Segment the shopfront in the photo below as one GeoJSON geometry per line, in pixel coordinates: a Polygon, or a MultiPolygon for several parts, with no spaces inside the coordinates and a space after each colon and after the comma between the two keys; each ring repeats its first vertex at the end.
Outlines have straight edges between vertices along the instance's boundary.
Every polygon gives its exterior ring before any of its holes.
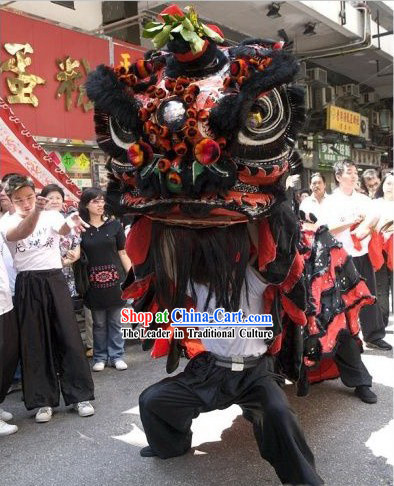
{"type": "MultiPolygon", "coordinates": [[[[66,172],[79,188],[89,187],[93,184],[105,186],[105,158],[95,141],[92,103],[87,99],[84,86],[88,73],[99,64],[128,65],[143,56],[145,49],[139,46],[135,46],[106,37],[99,37],[62,27],[24,15],[0,10],[1,21],[0,40],[0,83],[2,95],[12,109],[46,151],[51,154],[58,166],[66,172]]],[[[0,175],[10,172],[5,162],[0,165],[0,175]]]]}

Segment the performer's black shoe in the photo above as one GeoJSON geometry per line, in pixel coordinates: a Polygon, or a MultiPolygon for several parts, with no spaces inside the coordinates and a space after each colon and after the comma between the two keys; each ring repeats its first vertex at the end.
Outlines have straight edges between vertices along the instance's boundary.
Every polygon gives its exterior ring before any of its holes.
{"type": "Polygon", "coordinates": [[[361,385],[356,387],[354,392],[357,397],[362,401],[366,403],[373,404],[377,402],[377,397],[375,393],[371,391],[369,387],[365,385],[361,385]]]}
{"type": "Polygon", "coordinates": [[[153,452],[153,451],[150,446],[146,446],[140,450],[140,456],[145,457],[157,457],[157,454],[153,452]]]}
{"type": "Polygon", "coordinates": [[[382,339],[378,339],[376,340],[371,342],[367,342],[366,344],[368,348],[372,348],[388,351],[392,350],[392,346],[388,343],[382,339]]]}

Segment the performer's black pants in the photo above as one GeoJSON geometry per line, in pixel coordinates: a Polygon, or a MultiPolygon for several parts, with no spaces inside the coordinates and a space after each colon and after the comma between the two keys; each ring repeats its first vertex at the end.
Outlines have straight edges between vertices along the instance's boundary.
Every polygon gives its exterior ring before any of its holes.
{"type": "MultiPolygon", "coordinates": [[[[379,306],[376,304],[364,306],[360,312],[360,320],[363,336],[365,342],[372,342],[385,337],[385,328],[379,306]]],[[[357,270],[366,281],[369,291],[375,297],[377,293],[375,274],[371,263],[368,254],[358,257],[352,257],[357,270]]]]}
{"type": "Polygon", "coordinates": [[[315,470],[314,457],[306,442],[295,415],[288,403],[285,395],[277,381],[277,376],[272,373],[273,367],[272,358],[264,356],[258,366],[242,371],[234,371],[216,365],[214,356],[210,353],[204,352],[190,361],[184,371],[176,376],[167,378],[147,388],[140,396],[140,408],[141,418],[150,447],[162,459],[182,455],[191,447],[192,433],[190,429],[193,419],[203,412],[226,408],[234,404],[240,405],[246,418],[253,424],[254,434],[262,457],[271,463],[282,483],[291,484],[319,485],[324,483],[315,470]]]}
{"type": "Polygon", "coordinates": [[[340,378],[345,385],[349,387],[355,387],[363,385],[371,387],[372,385],[372,378],[367,369],[362,361],[361,356],[360,348],[355,339],[351,336],[349,332],[342,332],[338,338],[338,344],[335,356],[334,357],[335,362],[340,372],[340,378]]]}
{"type": "Polygon", "coordinates": [[[383,321],[385,327],[389,324],[390,305],[390,299],[389,297],[391,293],[392,302],[394,300],[393,285],[393,275],[387,265],[387,255],[385,254],[385,262],[380,269],[376,272],[377,298],[378,304],[382,315],[383,321]]]}
{"type": "Polygon", "coordinates": [[[9,388],[12,383],[13,377],[17,366],[19,355],[19,337],[15,314],[14,310],[12,310],[0,316],[0,404],[4,401],[6,395],[9,388]]]}
{"type": "Polygon", "coordinates": [[[94,387],[88,362],[84,350],[77,322],[75,317],[72,300],[64,277],[60,269],[21,272],[17,275],[15,292],[18,305],[16,309],[20,331],[23,391],[25,404],[28,410],[38,407],[48,406],[55,407],[59,405],[60,390],[59,385],[66,405],[94,399],[94,387]]]}

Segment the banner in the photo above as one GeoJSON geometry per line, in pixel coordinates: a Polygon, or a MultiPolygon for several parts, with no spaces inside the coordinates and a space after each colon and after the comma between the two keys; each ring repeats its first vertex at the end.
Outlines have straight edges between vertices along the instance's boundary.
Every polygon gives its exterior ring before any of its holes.
{"type": "Polygon", "coordinates": [[[62,170],[56,165],[58,165],[49,154],[45,152],[22,122],[16,116],[8,104],[0,97],[0,146],[1,150],[0,175],[4,176],[6,172],[19,172],[31,176],[39,189],[48,184],[57,184],[64,190],[67,201],[72,201],[77,202],[81,194],[80,190],[62,170]]]}

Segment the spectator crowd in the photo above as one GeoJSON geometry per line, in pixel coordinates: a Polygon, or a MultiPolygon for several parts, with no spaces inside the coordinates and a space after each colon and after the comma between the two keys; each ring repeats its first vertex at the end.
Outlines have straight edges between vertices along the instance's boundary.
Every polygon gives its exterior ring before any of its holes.
{"type": "MultiPolygon", "coordinates": [[[[49,422],[62,396],[66,405],[73,406],[81,418],[93,415],[94,385],[90,371],[101,372],[108,365],[120,371],[127,369],[121,332],[120,311],[127,304],[122,300],[121,285],[132,266],[125,250],[125,224],[107,211],[104,192],[96,187],[83,190],[78,209],[66,206],[63,189],[52,183],[38,192],[31,179],[19,174],[8,174],[1,181],[0,210],[0,404],[5,400],[7,393],[22,386],[26,410],[36,410],[35,419],[38,423],[49,422]],[[84,315],[85,329],[85,344],[75,314],[84,315]]],[[[310,190],[293,191],[293,206],[308,229],[316,230],[319,225],[327,225],[330,231],[352,257],[358,271],[365,280],[371,293],[377,297],[376,304],[364,307],[360,316],[363,339],[368,347],[388,351],[392,348],[384,339],[393,304],[392,241],[394,205],[394,172],[389,170],[380,175],[373,169],[366,170],[359,179],[357,167],[350,159],[335,163],[334,172],[337,188],[328,195],[324,174],[317,172],[311,175],[310,190]]],[[[17,432],[17,426],[10,424],[13,415],[0,408],[0,437],[17,432]]]]}

